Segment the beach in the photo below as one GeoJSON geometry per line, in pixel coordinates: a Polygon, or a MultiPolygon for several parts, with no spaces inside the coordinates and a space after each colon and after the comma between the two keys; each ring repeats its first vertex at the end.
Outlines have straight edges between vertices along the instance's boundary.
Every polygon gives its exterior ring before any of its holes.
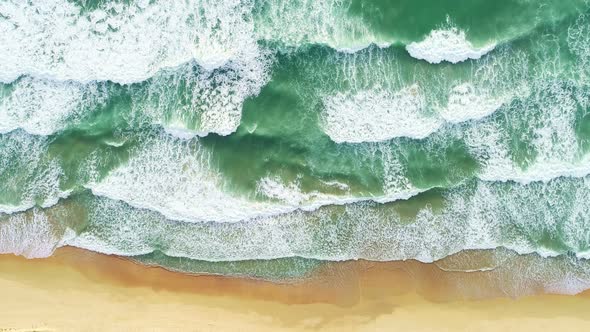
{"type": "Polygon", "coordinates": [[[580,331],[590,328],[587,312],[590,297],[584,293],[575,296],[555,295],[538,295],[515,299],[500,297],[473,300],[459,298],[443,277],[438,276],[434,265],[413,262],[383,263],[353,262],[335,263],[331,270],[342,264],[341,273],[330,273],[324,276],[320,270],[315,276],[298,282],[282,283],[218,276],[195,276],[172,272],[159,268],[142,266],[128,260],[70,248],[61,248],[51,258],[32,260],[10,255],[0,255],[0,331],[298,331],[499,331],[504,330],[537,331],[543,328],[564,331],[580,331]]]}

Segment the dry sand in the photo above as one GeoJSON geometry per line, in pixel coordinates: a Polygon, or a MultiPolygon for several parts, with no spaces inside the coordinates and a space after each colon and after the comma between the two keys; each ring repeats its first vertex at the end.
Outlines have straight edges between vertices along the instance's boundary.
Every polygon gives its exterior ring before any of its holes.
{"type": "Polygon", "coordinates": [[[547,329],[560,331],[590,331],[590,298],[587,293],[575,296],[541,295],[517,299],[503,298],[467,300],[458,295],[457,286],[461,285],[472,290],[484,284],[475,274],[464,274],[460,280],[430,264],[411,262],[384,263],[350,262],[333,264],[318,272],[313,279],[294,284],[279,284],[254,280],[213,276],[191,276],[143,266],[120,258],[106,256],[71,248],[61,248],[49,259],[28,260],[10,255],[0,255],[0,331],[299,331],[536,331],[547,329]]]}

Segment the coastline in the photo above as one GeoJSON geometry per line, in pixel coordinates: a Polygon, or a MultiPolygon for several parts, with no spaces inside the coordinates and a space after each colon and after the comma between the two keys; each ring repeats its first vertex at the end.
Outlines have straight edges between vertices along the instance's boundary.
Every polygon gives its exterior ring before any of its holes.
{"type": "MultiPolygon", "coordinates": [[[[236,331],[366,331],[400,330],[417,331],[494,331],[517,328],[522,331],[537,330],[541,328],[558,328],[562,331],[590,330],[590,318],[587,314],[590,292],[574,296],[560,295],[538,295],[515,299],[493,297],[476,300],[462,299],[440,269],[433,265],[414,262],[372,263],[360,261],[330,264],[329,271],[319,271],[311,278],[303,281],[283,284],[249,279],[209,275],[193,276],[141,265],[125,259],[72,248],[60,248],[51,258],[31,260],[11,255],[0,255],[0,331],[236,331]]],[[[471,284],[476,286],[479,281],[473,279],[471,284]]]]}

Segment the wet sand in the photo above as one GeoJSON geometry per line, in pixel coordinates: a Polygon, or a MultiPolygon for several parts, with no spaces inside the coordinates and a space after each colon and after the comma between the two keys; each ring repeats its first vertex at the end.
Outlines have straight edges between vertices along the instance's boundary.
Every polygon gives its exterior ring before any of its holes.
{"type": "Polygon", "coordinates": [[[413,262],[374,263],[362,261],[335,263],[326,266],[306,280],[281,284],[256,280],[218,276],[193,276],[168,271],[161,268],[143,266],[122,258],[107,256],[72,248],[61,248],[51,258],[30,260],[10,255],[0,255],[0,331],[380,331],[537,331],[541,329],[557,329],[561,332],[590,330],[590,296],[588,292],[576,296],[556,295],[538,295],[515,299],[503,297],[501,289],[495,289],[482,274],[442,272],[436,265],[413,262]]]}

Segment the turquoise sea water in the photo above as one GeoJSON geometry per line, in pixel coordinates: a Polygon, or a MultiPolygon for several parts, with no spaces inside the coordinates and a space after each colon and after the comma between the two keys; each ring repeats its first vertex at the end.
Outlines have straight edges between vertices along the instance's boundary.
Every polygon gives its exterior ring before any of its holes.
{"type": "MultiPolygon", "coordinates": [[[[514,0],[494,1],[286,1],[270,0],[136,1],[0,0],[0,251],[33,258],[50,256],[57,247],[69,245],[103,253],[125,256],[178,271],[241,275],[280,280],[307,276],[324,262],[363,259],[381,261],[414,259],[426,262],[443,260],[467,249],[503,253],[500,265],[520,254],[537,263],[528,276],[555,293],[584,289],[590,280],[586,261],[590,255],[590,4],[586,1],[514,0]]],[[[479,269],[462,262],[461,270],[479,269]]]]}

